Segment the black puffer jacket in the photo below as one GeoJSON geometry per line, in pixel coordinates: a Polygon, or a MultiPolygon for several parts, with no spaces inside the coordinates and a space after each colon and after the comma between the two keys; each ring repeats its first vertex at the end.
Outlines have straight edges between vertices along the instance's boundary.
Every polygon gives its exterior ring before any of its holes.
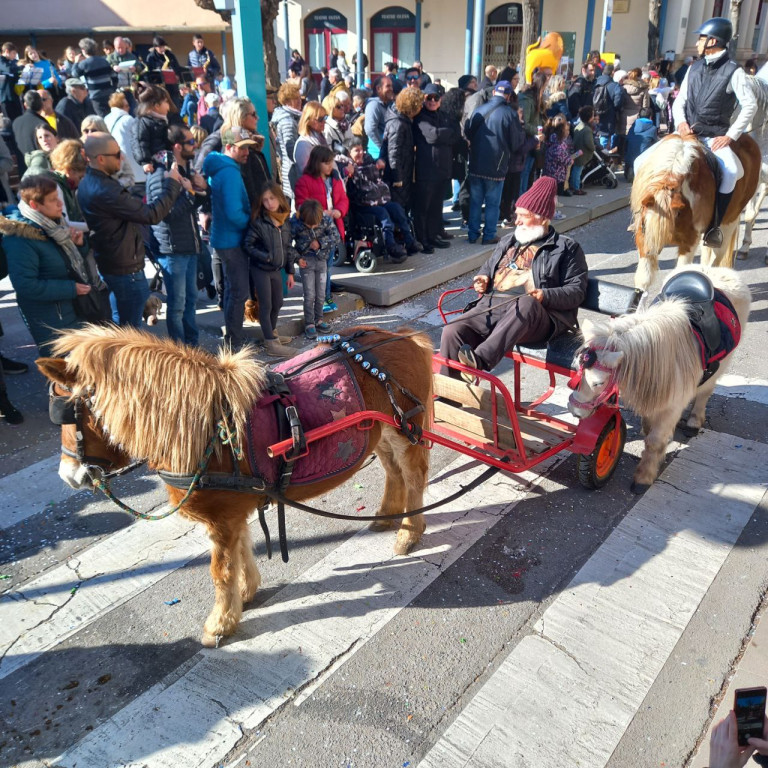
{"type": "MultiPolygon", "coordinates": [[[[577,328],[577,312],[586,295],[588,272],[586,258],[580,245],[570,238],[557,232],[551,226],[548,235],[542,240],[534,244],[539,246],[534,256],[531,268],[535,288],[543,290],[543,306],[547,311],[554,323],[553,336],[577,328]]],[[[491,256],[477,274],[487,276],[491,285],[500,262],[509,249],[515,245],[514,232],[502,238],[491,256]]],[[[465,308],[466,312],[478,302],[472,302],[465,308]]]]}
{"type": "Polygon", "coordinates": [[[138,117],[134,127],[135,133],[132,137],[136,141],[131,145],[135,160],[142,166],[153,162],[153,155],[159,151],[171,151],[172,147],[168,135],[169,123],[149,115],[143,115],[138,117]]]}
{"type": "MultiPolygon", "coordinates": [[[[191,196],[182,191],[177,198],[171,210],[163,220],[151,227],[158,242],[160,255],[192,255],[201,253],[201,241],[195,212],[206,198],[202,196],[191,196]]],[[[163,197],[164,191],[165,172],[163,168],[157,168],[146,180],[146,201],[151,204],[163,197]]],[[[179,172],[188,179],[190,174],[183,166],[179,166],[179,172]]]]}
{"type": "Polygon", "coordinates": [[[181,190],[181,184],[169,178],[163,179],[163,195],[150,204],[145,205],[140,198],[132,195],[113,178],[89,167],[77,190],[77,199],[92,234],[91,243],[100,273],[108,275],[127,275],[143,270],[145,253],[141,225],[155,225],[167,216],[181,190]]]}
{"type": "Polygon", "coordinates": [[[387,112],[380,157],[386,161],[385,178],[388,184],[401,183],[407,186],[411,184],[413,177],[415,157],[414,148],[413,121],[395,111],[387,112]]]}
{"type": "Polygon", "coordinates": [[[252,265],[266,271],[272,271],[283,269],[291,276],[294,271],[294,264],[297,257],[292,241],[290,221],[287,219],[281,227],[276,226],[268,214],[264,213],[257,218],[251,220],[243,242],[243,249],[248,256],[252,265]]]}
{"type": "Polygon", "coordinates": [[[424,108],[416,117],[413,122],[413,128],[416,151],[416,183],[423,183],[443,182],[451,178],[452,170],[453,147],[460,137],[458,128],[451,125],[446,116],[441,114],[439,110],[434,111],[424,108]]]}

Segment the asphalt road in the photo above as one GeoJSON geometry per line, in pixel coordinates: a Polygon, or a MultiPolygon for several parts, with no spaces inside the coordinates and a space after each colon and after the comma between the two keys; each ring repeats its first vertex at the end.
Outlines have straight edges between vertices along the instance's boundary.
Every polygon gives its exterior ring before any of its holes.
{"type": "MultiPolygon", "coordinates": [[[[495,478],[475,494],[429,516],[424,544],[407,558],[391,557],[394,534],[360,534],[362,526],[289,512],[290,561],[266,560],[258,523],[251,525],[264,586],[245,613],[239,632],[218,650],[200,652],[199,632],[212,602],[206,540],[183,522],[135,523],[104,500],[86,493],[66,494],[55,476],[58,433],[47,421],[45,390],[37,373],[8,380],[13,400],[28,417],[22,428],[0,428],[0,491],[8,505],[2,513],[0,631],[0,765],[155,766],[221,765],[384,766],[431,765],[484,695],[573,592],[574,577],[607,554],[605,544],[634,520],[643,501],[628,491],[641,446],[638,420],[629,412],[627,450],[610,485],[597,492],[579,487],[573,455],[564,455],[527,478],[495,478]]],[[[718,539],[719,548],[702,559],[691,549],[691,598],[679,611],[691,609],[678,634],[664,638],[666,651],[648,655],[641,631],[613,620],[599,631],[611,653],[639,651],[633,678],[649,681],[625,699],[611,695],[612,679],[588,675],[624,714],[603,727],[591,716],[606,703],[581,701],[564,682],[554,700],[542,703],[518,675],[522,709],[546,706],[551,743],[569,734],[590,747],[583,766],[686,766],[709,725],[711,706],[724,688],[750,636],[768,586],[765,477],[754,465],[766,442],[768,419],[765,349],[768,320],[768,230],[765,213],[758,220],[750,258],[736,266],[753,288],[753,309],[746,335],[734,354],[731,383],[711,399],[703,445],[729,445],[723,486],[724,527],[736,518],[726,502],[749,486],[752,511],[718,539]],[[709,557],[722,559],[706,579],[692,565],[709,557]],[[742,479],[740,464],[753,473],[742,479]]],[[[635,259],[626,209],[568,233],[584,246],[592,275],[631,285],[635,259]]],[[[649,512],[681,526],[659,545],[653,538],[623,579],[604,584],[606,597],[617,586],[642,590],[657,568],[669,568],[673,539],[686,536],[695,486],[662,497],[656,485],[649,512]]],[[[464,278],[386,310],[365,309],[351,314],[344,322],[423,328],[438,343],[440,328],[434,309],[440,290],[469,283],[464,278]]],[[[375,463],[358,474],[354,485],[331,492],[319,505],[345,511],[374,510],[383,491],[383,473],[375,463]]],[[[510,714],[507,738],[527,746],[476,756],[458,765],[521,766],[549,764],[510,714]]],[[[441,498],[480,470],[466,459],[435,447],[430,471],[432,498],[441,498]]],[[[161,507],[165,497],[156,477],[144,472],[118,481],[116,488],[145,509],[161,507]]],[[[26,337],[4,283],[0,288],[0,318],[6,329],[5,354],[26,337]]],[[[666,458],[671,472],[695,447],[677,433],[666,458]]],[[[523,395],[530,395],[543,381],[539,372],[527,371],[523,395]]],[[[460,741],[467,743],[478,721],[471,721],[460,741]]],[[[675,261],[667,251],[660,264],[666,271],[675,261]]],[[[31,363],[35,352],[29,345],[19,355],[31,363]]],[[[545,679],[552,669],[544,663],[536,676],[545,679]]]]}

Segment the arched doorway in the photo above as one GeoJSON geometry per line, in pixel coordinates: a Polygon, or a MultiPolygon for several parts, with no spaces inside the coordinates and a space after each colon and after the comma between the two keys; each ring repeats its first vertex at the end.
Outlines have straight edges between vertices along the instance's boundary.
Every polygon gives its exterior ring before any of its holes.
{"type": "Polygon", "coordinates": [[[397,6],[393,6],[384,9],[373,15],[370,22],[371,58],[371,73],[383,73],[385,63],[392,61],[396,63],[400,69],[410,66],[415,58],[416,28],[416,19],[414,14],[405,8],[397,6]]]}
{"type": "Polygon", "coordinates": [[[496,8],[488,14],[485,35],[483,66],[493,65],[500,70],[509,64],[516,68],[521,58],[521,53],[523,38],[523,12],[521,3],[508,3],[496,8]]]}
{"type": "Polygon", "coordinates": [[[351,54],[346,50],[347,44],[347,18],[339,12],[329,8],[323,8],[308,15],[304,22],[305,56],[314,73],[319,73],[321,67],[330,67],[330,58],[332,48],[344,50],[350,60],[351,54]]]}

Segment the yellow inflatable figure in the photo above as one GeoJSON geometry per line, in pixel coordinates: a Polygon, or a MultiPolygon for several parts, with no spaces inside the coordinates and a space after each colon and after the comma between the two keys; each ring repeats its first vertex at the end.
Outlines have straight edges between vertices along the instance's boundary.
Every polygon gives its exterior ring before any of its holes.
{"type": "Polygon", "coordinates": [[[543,39],[539,38],[536,42],[527,47],[525,62],[525,82],[530,83],[534,69],[549,69],[551,75],[557,71],[563,54],[563,40],[557,32],[550,32],[543,39]]]}

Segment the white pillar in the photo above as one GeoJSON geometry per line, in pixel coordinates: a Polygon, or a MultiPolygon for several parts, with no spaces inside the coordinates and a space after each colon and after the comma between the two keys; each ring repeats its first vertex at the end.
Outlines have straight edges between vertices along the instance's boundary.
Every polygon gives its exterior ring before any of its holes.
{"type": "Polygon", "coordinates": [[[668,50],[674,50],[680,55],[685,47],[686,34],[689,24],[689,19],[691,4],[691,0],[669,0],[665,24],[662,34],[660,45],[662,54],[668,50]]]}

